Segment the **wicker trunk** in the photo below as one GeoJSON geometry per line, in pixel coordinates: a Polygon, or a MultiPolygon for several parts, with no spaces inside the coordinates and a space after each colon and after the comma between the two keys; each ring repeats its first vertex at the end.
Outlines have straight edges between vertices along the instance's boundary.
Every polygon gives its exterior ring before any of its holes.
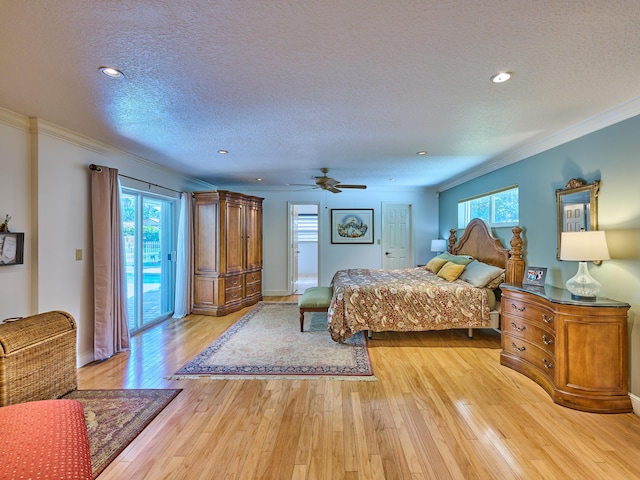
{"type": "Polygon", "coordinates": [[[70,314],[60,311],[52,311],[0,324],[0,406],[45,399],[55,399],[77,388],[76,363],[76,322],[70,314]]]}

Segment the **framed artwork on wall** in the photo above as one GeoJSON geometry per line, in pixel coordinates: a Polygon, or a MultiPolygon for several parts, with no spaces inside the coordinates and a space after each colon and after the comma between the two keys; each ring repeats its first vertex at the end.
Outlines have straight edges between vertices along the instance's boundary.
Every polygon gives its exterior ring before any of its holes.
{"type": "Polygon", "coordinates": [[[24,233],[18,233],[0,232],[0,266],[16,264],[23,264],[24,238],[24,233]]]}
{"type": "Polygon", "coordinates": [[[373,244],[373,209],[331,209],[331,244],[373,244]]]}

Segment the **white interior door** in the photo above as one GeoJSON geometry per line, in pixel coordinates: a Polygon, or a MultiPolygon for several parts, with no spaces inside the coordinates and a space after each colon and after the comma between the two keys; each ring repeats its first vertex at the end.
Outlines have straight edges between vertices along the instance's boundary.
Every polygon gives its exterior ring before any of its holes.
{"type": "Polygon", "coordinates": [[[585,213],[585,204],[572,204],[564,206],[564,220],[563,231],[568,232],[578,232],[582,230],[586,230],[585,213]]]}
{"type": "Polygon", "coordinates": [[[384,269],[390,269],[409,268],[413,266],[412,237],[411,204],[382,203],[382,225],[383,229],[382,242],[382,250],[383,254],[382,265],[384,269]]]}

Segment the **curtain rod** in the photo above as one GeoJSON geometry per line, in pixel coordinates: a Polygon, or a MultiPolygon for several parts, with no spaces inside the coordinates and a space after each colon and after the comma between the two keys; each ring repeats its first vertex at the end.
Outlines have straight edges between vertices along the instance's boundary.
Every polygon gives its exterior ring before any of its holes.
{"type": "MultiPolygon", "coordinates": [[[[169,190],[180,194],[184,192],[180,191],[149,182],[125,175],[121,174],[117,174],[122,177],[143,183],[150,185],[149,187],[153,186],[167,190],[169,190]]],[[[102,172],[102,167],[94,164],[90,164],[88,169],[97,171],[98,173],[102,172]]]]}

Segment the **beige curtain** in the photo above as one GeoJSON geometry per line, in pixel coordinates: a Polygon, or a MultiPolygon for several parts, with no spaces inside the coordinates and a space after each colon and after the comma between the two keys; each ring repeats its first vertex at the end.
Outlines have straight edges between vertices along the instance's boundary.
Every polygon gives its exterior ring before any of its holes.
{"type": "Polygon", "coordinates": [[[94,275],[94,360],[103,360],[129,348],[129,335],[127,317],[127,303],[124,264],[124,251],[121,224],[119,172],[114,168],[92,166],[91,177],[94,275]]]}
{"type": "Polygon", "coordinates": [[[193,202],[191,193],[181,193],[181,204],[178,231],[176,269],[176,276],[175,299],[174,318],[181,318],[191,313],[192,309],[193,287],[193,266],[194,262],[193,241],[193,202]]]}

